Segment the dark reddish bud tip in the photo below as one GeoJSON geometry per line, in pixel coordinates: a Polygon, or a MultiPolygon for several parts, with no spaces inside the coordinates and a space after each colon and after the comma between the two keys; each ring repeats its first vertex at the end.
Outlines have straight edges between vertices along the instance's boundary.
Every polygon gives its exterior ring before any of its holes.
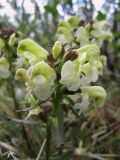
{"type": "Polygon", "coordinates": [[[65,57],[66,60],[71,60],[71,61],[75,60],[78,56],[79,55],[75,52],[77,51],[71,51],[68,53],[67,54],[65,57]]]}
{"type": "Polygon", "coordinates": [[[48,54],[47,59],[51,62],[53,62],[54,61],[53,54],[49,53],[49,56],[48,54]]]}

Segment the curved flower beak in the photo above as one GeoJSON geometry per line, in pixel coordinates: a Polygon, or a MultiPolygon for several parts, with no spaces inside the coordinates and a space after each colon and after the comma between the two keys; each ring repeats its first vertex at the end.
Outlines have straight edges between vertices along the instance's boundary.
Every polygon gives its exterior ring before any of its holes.
{"type": "Polygon", "coordinates": [[[34,58],[41,60],[46,60],[49,53],[43,48],[33,41],[34,40],[28,39],[27,39],[20,41],[20,42],[18,46],[18,55],[21,56],[22,56],[30,60],[32,58],[36,59],[34,58]]]}

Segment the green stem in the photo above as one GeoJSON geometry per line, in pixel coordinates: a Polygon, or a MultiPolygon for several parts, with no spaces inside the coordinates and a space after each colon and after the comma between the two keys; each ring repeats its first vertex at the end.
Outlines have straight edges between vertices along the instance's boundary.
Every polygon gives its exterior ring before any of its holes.
{"type": "MultiPolygon", "coordinates": [[[[53,116],[56,118],[58,124],[57,128],[58,126],[58,129],[55,136],[56,136],[56,143],[55,141],[56,146],[59,150],[63,149],[61,148],[64,142],[63,143],[64,139],[63,141],[64,137],[63,139],[64,135],[64,130],[63,132],[64,128],[64,115],[63,110],[61,106],[62,96],[62,85],[58,85],[58,87],[56,89],[56,93],[55,93],[53,102],[54,106],[53,108],[54,108],[53,116]]],[[[61,153],[60,151],[59,153],[61,153]]]]}
{"type": "MultiPolygon", "coordinates": [[[[58,121],[59,126],[58,127],[58,132],[61,136],[61,132],[60,134],[59,131],[62,132],[60,131],[61,127],[61,124],[63,124],[63,116],[62,107],[61,109],[60,104],[62,99],[61,92],[62,94],[61,89],[61,85],[58,85],[56,88],[55,92],[53,96],[53,108],[52,117],[56,117],[58,121]]],[[[50,153],[51,137],[51,133],[52,121],[51,116],[48,120],[47,124],[46,133],[46,156],[45,160],[50,160],[50,153]]]]}

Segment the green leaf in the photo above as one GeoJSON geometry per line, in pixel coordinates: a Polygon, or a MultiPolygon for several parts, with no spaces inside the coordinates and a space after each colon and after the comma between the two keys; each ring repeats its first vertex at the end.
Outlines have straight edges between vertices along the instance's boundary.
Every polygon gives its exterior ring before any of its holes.
{"type": "Polygon", "coordinates": [[[106,15],[100,11],[99,11],[97,16],[96,19],[99,20],[105,20],[106,19],[106,15]]]}
{"type": "Polygon", "coordinates": [[[46,12],[49,13],[50,13],[54,16],[52,17],[56,17],[58,14],[58,12],[55,7],[48,5],[47,5],[44,7],[46,12]]]}

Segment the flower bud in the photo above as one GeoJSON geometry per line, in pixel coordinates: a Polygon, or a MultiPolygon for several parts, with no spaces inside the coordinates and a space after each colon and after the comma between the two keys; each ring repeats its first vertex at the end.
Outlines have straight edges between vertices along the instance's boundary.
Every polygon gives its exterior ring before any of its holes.
{"type": "Polygon", "coordinates": [[[72,51],[70,52],[65,55],[65,59],[68,60],[72,60],[70,61],[76,60],[76,59],[78,56],[78,54],[76,54],[76,51],[72,51]]]}
{"type": "Polygon", "coordinates": [[[90,23],[89,23],[85,26],[85,30],[89,32],[91,27],[90,23]]]}
{"type": "Polygon", "coordinates": [[[53,58],[56,59],[60,54],[62,50],[62,45],[60,41],[56,41],[52,49],[53,58]]]}
{"type": "Polygon", "coordinates": [[[57,31],[58,36],[60,33],[60,35],[64,35],[65,37],[68,41],[68,42],[72,42],[73,41],[73,37],[71,31],[68,29],[64,27],[59,27],[57,31]]]}
{"type": "Polygon", "coordinates": [[[16,72],[15,79],[20,80],[28,81],[29,79],[27,72],[28,71],[22,68],[18,69],[16,72]]]}
{"type": "Polygon", "coordinates": [[[64,27],[69,30],[72,31],[72,29],[69,23],[67,22],[61,21],[63,22],[59,22],[59,27],[64,27]]]}
{"type": "Polygon", "coordinates": [[[68,21],[72,27],[75,27],[79,25],[80,21],[80,19],[79,18],[75,16],[71,16],[68,21]]]}
{"type": "Polygon", "coordinates": [[[9,41],[8,43],[10,47],[13,47],[16,42],[16,34],[14,33],[10,36],[9,41]]]}

